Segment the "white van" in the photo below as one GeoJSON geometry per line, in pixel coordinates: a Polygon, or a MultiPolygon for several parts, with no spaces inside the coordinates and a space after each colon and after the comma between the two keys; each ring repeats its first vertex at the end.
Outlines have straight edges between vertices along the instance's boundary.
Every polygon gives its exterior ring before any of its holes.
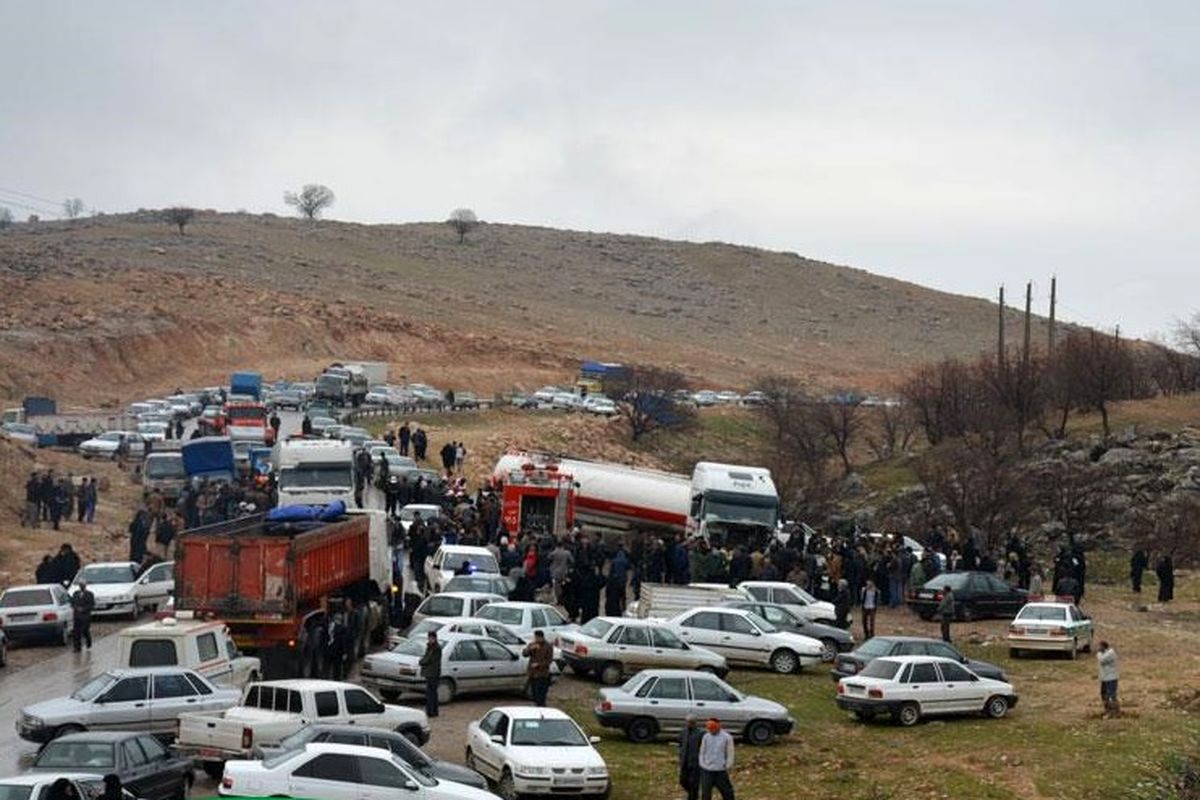
{"type": "Polygon", "coordinates": [[[242,655],[237,649],[224,622],[179,619],[168,617],[150,623],[129,627],[119,631],[118,667],[142,667],[179,666],[194,670],[215,683],[240,688],[260,679],[261,666],[259,658],[242,655]]]}

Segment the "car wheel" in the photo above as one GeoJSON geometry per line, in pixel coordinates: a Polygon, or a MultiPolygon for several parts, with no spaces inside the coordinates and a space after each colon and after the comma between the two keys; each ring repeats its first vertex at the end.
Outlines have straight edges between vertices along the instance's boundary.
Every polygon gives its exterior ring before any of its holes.
{"type": "Polygon", "coordinates": [[[1005,696],[993,696],[987,700],[984,710],[987,716],[998,719],[1004,717],[1007,713],[1010,704],[1005,696]]]}
{"type": "Polygon", "coordinates": [[[775,738],[775,730],[769,722],[762,720],[755,720],[748,724],[744,732],[744,739],[749,744],[757,746],[762,746],[767,745],[773,742],[775,738]]]}
{"type": "Polygon", "coordinates": [[[439,681],[437,689],[437,697],[439,704],[452,702],[455,696],[455,685],[453,681],[449,679],[443,679],[439,681]]]}
{"type": "Polygon", "coordinates": [[[904,703],[894,714],[894,718],[901,726],[910,727],[916,724],[920,718],[920,711],[919,706],[915,703],[904,703]]]}
{"type": "Polygon", "coordinates": [[[831,663],[835,660],[838,650],[836,641],[831,638],[825,638],[820,640],[822,646],[821,659],[822,663],[831,663]]]}
{"type": "Polygon", "coordinates": [[[800,663],[798,658],[795,653],[787,649],[779,649],[772,654],[769,662],[771,667],[776,673],[785,674],[790,674],[799,671],[800,663]]]}
{"type": "Polygon", "coordinates": [[[599,677],[602,683],[609,686],[614,686],[620,684],[623,673],[623,668],[621,664],[617,662],[608,662],[603,665],[599,671],[599,677]]]}
{"type": "Polygon", "coordinates": [[[416,747],[421,748],[421,743],[419,731],[412,728],[406,728],[395,731],[399,733],[416,747]]]}
{"type": "Polygon", "coordinates": [[[202,765],[202,769],[209,778],[218,782],[223,778],[224,766],[223,762],[217,761],[205,761],[202,765]]]}
{"type": "Polygon", "coordinates": [[[627,737],[632,741],[636,743],[644,743],[652,741],[657,734],[657,723],[652,719],[648,717],[637,717],[628,723],[626,730],[627,737]]]}
{"type": "Polygon", "coordinates": [[[506,768],[503,773],[497,785],[497,792],[503,800],[519,800],[520,796],[516,789],[513,777],[511,771],[506,768]]]}

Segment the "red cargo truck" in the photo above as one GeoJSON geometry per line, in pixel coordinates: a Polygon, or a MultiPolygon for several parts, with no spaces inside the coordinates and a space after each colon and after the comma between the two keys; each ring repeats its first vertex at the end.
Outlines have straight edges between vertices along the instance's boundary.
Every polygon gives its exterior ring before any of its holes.
{"type": "Polygon", "coordinates": [[[369,516],[359,515],[305,529],[268,522],[262,514],[194,529],[181,534],[176,565],[176,608],[202,618],[219,618],[226,622],[238,647],[261,658],[265,677],[313,676],[321,673],[323,650],[320,633],[330,609],[342,610],[346,599],[352,600],[355,613],[350,619],[352,658],[365,651],[367,639],[384,621],[380,594],[389,590],[372,579],[374,541],[369,516]]]}

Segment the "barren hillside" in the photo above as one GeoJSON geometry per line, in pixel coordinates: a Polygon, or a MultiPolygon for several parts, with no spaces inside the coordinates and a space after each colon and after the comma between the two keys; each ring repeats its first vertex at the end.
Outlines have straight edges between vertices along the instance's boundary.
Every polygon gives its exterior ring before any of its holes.
{"type": "MultiPolygon", "coordinates": [[[[486,392],[566,379],[583,357],[678,366],[700,386],[744,386],[767,369],[785,371],[825,385],[883,386],[901,367],[947,355],[969,355],[990,346],[995,334],[995,306],[983,300],[942,293],[858,270],[754,248],[495,224],[483,225],[461,245],[443,224],[365,225],[203,212],[182,237],[151,213],[13,226],[0,235],[0,394],[13,397],[37,391],[88,404],[221,379],[234,367],[259,367],[269,375],[313,373],[333,356],[391,361],[394,374],[486,392]]],[[[1012,311],[1009,323],[1015,336],[1020,318],[1012,311]]]]}

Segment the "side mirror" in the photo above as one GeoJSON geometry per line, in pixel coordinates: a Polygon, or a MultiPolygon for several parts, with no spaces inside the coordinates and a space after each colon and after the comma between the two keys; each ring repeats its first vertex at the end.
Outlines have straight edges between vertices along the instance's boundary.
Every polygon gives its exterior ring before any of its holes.
{"type": "Polygon", "coordinates": [[[406,781],[402,784],[402,788],[408,791],[414,791],[414,792],[419,790],[418,784],[411,780],[404,780],[406,781]]]}
{"type": "Polygon", "coordinates": [[[752,630],[752,635],[756,637],[759,637],[763,634],[758,630],[752,630]]]}
{"type": "Polygon", "coordinates": [[[503,745],[504,743],[504,737],[497,734],[490,737],[490,741],[496,744],[503,745]]]}
{"type": "Polygon", "coordinates": [[[594,745],[602,742],[601,737],[597,736],[590,736],[588,740],[590,744],[594,745]]]}

